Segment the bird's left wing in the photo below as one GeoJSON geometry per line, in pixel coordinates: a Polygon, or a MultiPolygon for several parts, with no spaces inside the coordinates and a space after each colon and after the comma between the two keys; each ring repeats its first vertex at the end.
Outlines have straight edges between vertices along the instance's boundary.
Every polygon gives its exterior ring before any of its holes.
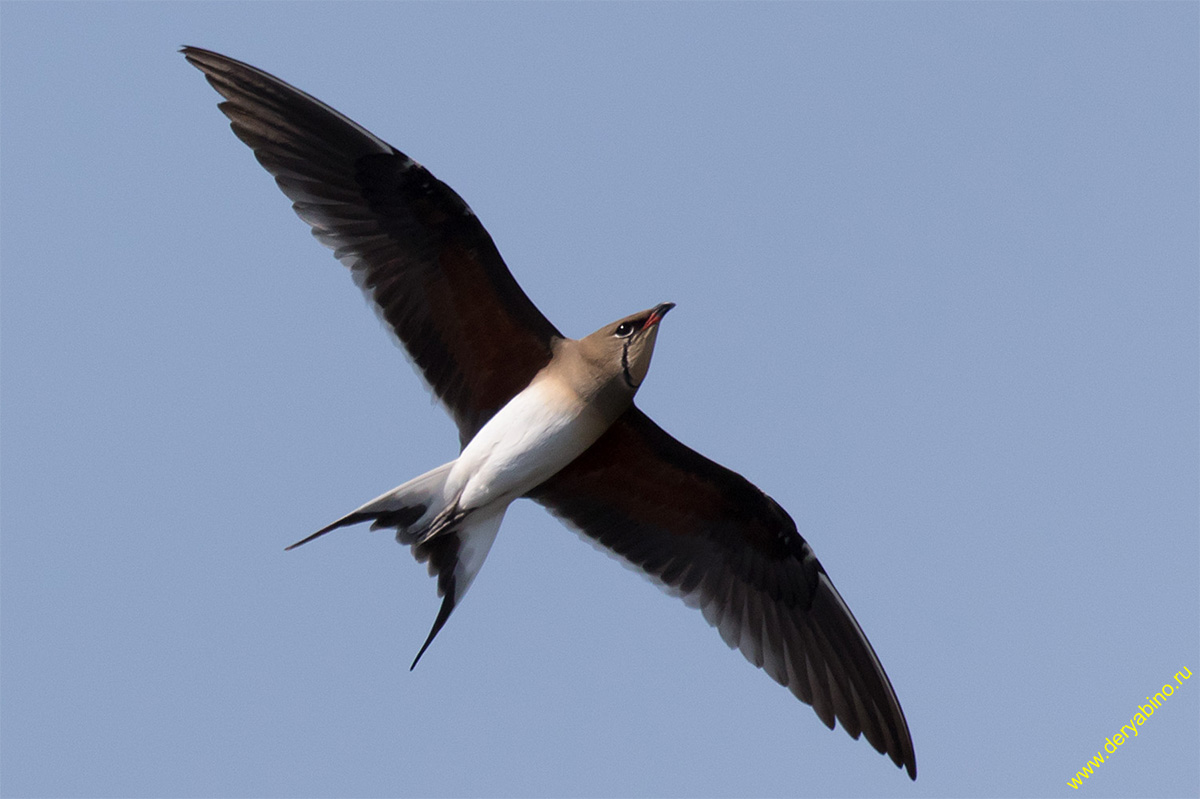
{"type": "Polygon", "coordinates": [[[226,100],[219,105],[237,136],[249,146],[314,233],[347,266],[458,425],[463,445],[550,360],[553,342],[562,337],[517,284],[481,223],[460,196],[418,163],[334,109],[262,70],[208,50],[185,46],[184,55],[226,100]]]}
{"type": "Polygon", "coordinates": [[[916,779],[915,754],[906,720],[889,680],[864,633],[786,511],[745,478],[696,453],[665,432],[636,407],[631,407],[590,449],[528,495],[689,604],[699,607],[726,642],[813,708],[825,724],[833,729],[835,717],[853,738],[864,737],[916,779]]]}

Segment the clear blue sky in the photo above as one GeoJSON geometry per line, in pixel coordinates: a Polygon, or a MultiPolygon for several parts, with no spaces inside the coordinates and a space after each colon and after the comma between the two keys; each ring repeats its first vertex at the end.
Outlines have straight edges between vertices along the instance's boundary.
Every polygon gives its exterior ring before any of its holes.
{"type": "Polygon", "coordinates": [[[2,591],[0,788],[6,796],[575,795],[1195,796],[1200,787],[1200,532],[1198,528],[1198,5],[1194,3],[628,5],[4,4],[0,12],[2,255],[2,591]],[[895,685],[911,725],[921,774],[915,785],[865,743],[825,729],[812,712],[726,647],[698,614],[591,548],[532,503],[514,505],[476,586],[413,674],[407,669],[438,608],[433,580],[386,536],[355,527],[288,554],[282,547],[456,453],[456,435],[332,255],[316,242],[216,109],[217,96],[175,50],[184,43],[213,48],[257,65],[322,98],[424,163],[466,198],[492,233],[517,279],[551,319],[575,336],[656,301],[675,301],[638,403],[676,437],[746,475],[789,509],[869,635],[895,685]],[[1195,676],[1077,791],[1067,782],[1171,675],[1188,666],[1195,676]]]}

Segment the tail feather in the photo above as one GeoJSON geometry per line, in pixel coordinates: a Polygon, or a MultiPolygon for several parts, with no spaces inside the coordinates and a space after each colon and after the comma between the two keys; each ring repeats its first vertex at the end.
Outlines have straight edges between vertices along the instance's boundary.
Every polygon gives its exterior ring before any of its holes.
{"type": "Polygon", "coordinates": [[[442,510],[449,500],[444,495],[445,483],[454,461],[426,473],[374,499],[327,526],[285,548],[291,550],[315,539],[335,529],[367,521],[373,521],[372,529],[396,528],[401,536],[414,529],[418,530],[442,510]]]}
{"type": "Polygon", "coordinates": [[[419,561],[428,561],[431,573],[436,573],[438,580],[438,593],[443,596],[443,601],[427,638],[409,667],[412,671],[448,619],[470,586],[481,567],[499,530],[506,508],[502,508],[498,512],[482,515],[470,513],[460,517],[433,537],[412,545],[412,553],[419,561]]]}
{"type": "Polygon", "coordinates": [[[369,520],[376,517],[370,514],[354,512],[348,515],[296,542],[286,547],[284,551],[290,551],[319,537],[337,528],[354,524],[369,520]]]}
{"type": "Polygon", "coordinates": [[[451,595],[447,595],[443,602],[433,625],[425,641],[410,666],[410,671],[414,670],[417,664],[436,636],[440,631],[451,614],[455,606],[451,595]]]}
{"type": "Polygon", "coordinates": [[[371,529],[395,528],[397,542],[408,546],[416,560],[428,563],[431,575],[437,575],[438,591],[443,600],[431,629],[410,668],[414,668],[442,628],[478,573],[497,534],[507,506],[463,511],[457,506],[457,496],[449,496],[446,481],[454,462],[449,462],[378,497],[285,549],[291,550],[338,528],[368,521],[372,522],[371,529]]]}

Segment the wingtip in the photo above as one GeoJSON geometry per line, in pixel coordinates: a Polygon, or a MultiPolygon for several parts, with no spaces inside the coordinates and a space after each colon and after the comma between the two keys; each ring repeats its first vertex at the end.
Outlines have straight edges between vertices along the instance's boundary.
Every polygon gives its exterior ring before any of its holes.
{"type": "Polygon", "coordinates": [[[189,45],[181,45],[177,51],[181,54],[191,63],[195,63],[196,57],[211,54],[211,52],[202,48],[189,45]]]}

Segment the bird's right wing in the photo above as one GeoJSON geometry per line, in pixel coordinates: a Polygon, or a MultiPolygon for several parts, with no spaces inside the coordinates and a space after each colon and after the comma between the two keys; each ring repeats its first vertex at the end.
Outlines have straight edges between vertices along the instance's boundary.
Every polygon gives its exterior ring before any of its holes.
{"type": "Polygon", "coordinates": [[[861,735],[915,779],[916,761],[909,729],[893,688],[866,636],[788,514],[773,500],[740,475],[700,455],[665,432],[636,407],[631,407],[590,449],[528,495],[565,521],[700,610],[726,641],[812,708],[830,729],[836,718],[854,739],[861,735]]]}
{"type": "Polygon", "coordinates": [[[461,198],[419,164],[335,110],[264,71],[210,51],[185,46],[184,55],[226,100],[219,105],[237,136],[251,148],[319,240],[352,270],[355,280],[373,302],[457,424],[463,444],[550,360],[553,341],[562,336],[519,287],[483,226],[461,198]]]}

